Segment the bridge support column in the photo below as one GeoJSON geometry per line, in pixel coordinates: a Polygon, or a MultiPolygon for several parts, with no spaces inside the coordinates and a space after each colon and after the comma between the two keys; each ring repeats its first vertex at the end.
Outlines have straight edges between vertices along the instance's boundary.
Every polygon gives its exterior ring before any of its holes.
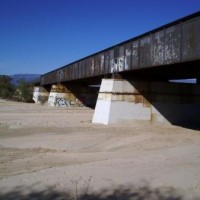
{"type": "Polygon", "coordinates": [[[153,123],[169,123],[173,124],[192,123],[200,123],[200,118],[198,117],[200,114],[200,85],[182,84],[178,83],[158,82],[147,82],[133,81],[110,79],[103,79],[101,85],[95,110],[92,122],[97,123],[106,124],[124,122],[137,122],[139,121],[153,123]]]}
{"type": "Polygon", "coordinates": [[[48,100],[48,104],[51,106],[61,107],[72,106],[81,106],[81,102],[79,102],[73,94],[63,85],[59,83],[60,84],[53,85],[52,84],[51,89],[48,100]]]}
{"type": "Polygon", "coordinates": [[[48,101],[49,92],[43,87],[41,86],[35,86],[33,92],[33,100],[34,100],[36,104],[42,104],[48,101]]]}
{"type": "Polygon", "coordinates": [[[68,83],[60,84],[60,83],[56,85],[52,85],[48,100],[49,105],[54,106],[62,107],[64,106],[75,107],[86,106],[95,108],[94,107],[96,102],[97,96],[97,89],[95,88],[90,87],[86,85],[73,83],[68,83]]]}

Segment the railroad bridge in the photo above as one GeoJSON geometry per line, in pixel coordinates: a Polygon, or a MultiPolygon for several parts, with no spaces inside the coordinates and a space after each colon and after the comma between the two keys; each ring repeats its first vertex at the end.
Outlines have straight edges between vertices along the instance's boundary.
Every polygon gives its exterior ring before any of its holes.
{"type": "Polygon", "coordinates": [[[152,123],[170,123],[174,124],[187,123],[200,123],[200,56],[200,11],[170,23],[131,39],[118,44],[56,69],[41,76],[40,84],[34,87],[33,98],[36,103],[41,103],[48,102],[49,105],[56,106],[87,106],[95,108],[93,119],[93,123],[109,124],[109,123],[146,121],[152,123]],[[195,79],[197,83],[191,84],[172,82],[169,80],[178,79],[191,79],[195,79]]]}

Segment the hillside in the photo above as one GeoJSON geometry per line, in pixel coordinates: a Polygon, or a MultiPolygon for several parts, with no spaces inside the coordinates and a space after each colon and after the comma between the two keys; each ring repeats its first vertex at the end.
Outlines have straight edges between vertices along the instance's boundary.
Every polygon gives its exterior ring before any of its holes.
{"type": "Polygon", "coordinates": [[[17,85],[20,80],[24,80],[24,81],[29,83],[30,82],[34,81],[40,78],[40,74],[16,74],[8,76],[12,79],[12,83],[15,85],[17,85]]]}

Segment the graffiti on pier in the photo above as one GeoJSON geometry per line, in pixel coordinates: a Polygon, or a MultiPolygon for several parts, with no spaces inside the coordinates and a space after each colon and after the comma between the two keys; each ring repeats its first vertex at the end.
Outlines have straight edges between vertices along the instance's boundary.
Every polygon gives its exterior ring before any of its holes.
{"type": "Polygon", "coordinates": [[[56,98],[54,104],[54,106],[59,107],[64,107],[69,106],[69,101],[68,101],[64,98],[56,98]]]}
{"type": "Polygon", "coordinates": [[[75,106],[80,107],[84,106],[81,100],[77,99],[75,101],[75,106]]]}
{"type": "Polygon", "coordinates": [[[78,99],[72,100],[68,100],[65,98],[56,98],[54,104],[54,106],[59,107],[82,107],[83,105],[83,103],[78,99]]]}
{"type": "Polygon", "coordinates": [[[41,103],[45,103],[48,99],[48,96],[44,96],[40,95],[38,97],[38,101],[43,102],[41,103]]]}
{"type": "Polygon", "coordinates": [[[36,102],[44,103],[47,102],[48,98],[48,96],[41,95],[35,94],[33,96],[33,100],[36,102]]]}

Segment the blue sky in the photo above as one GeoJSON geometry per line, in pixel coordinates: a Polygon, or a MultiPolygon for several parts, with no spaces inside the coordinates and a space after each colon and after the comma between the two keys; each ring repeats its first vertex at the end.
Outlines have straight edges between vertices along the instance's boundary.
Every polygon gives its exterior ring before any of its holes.
{"type": "Polygon", "coordinates": [[[159,0],[83,0],[0,0],[0,74],[5,74],[9,75],[22,73],[23,74],[42,74],[67,64],[81,58],[146,32],[170,22],[200,10],[200,0],[167,0],[165,1],[159,0]]]}

